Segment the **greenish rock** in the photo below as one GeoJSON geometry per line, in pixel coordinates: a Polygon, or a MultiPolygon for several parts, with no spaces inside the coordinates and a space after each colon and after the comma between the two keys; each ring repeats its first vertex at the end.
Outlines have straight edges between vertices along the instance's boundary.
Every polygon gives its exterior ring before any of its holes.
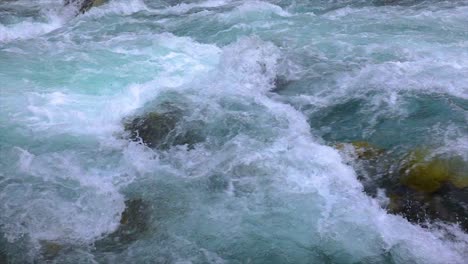
{"type": "Polygon", "coordinates": [[[401,170],[401,183],[417,191],[427,193],[432,193],[437,191],[445,184],[451,184],[458,188],[464,188],[468,186],[468,177],[463,173],[466,173],[466,166],[461,158],[455,157],[446,158],[440,157],[432,157],[430,151],[426,149],[419,149],[410,153],[403,163],[401,170]]]}
{"type": "MultiPolygon", "coordinates": [[[[468,230],[468,206],[466,202],[468,199],[466,168],[467,164],[461,157],[453,156],[433,155],[429,149],[424,149],[420,148],[409,153],[400,164],[400,168],[398,171],[398,181],[394,182],[388,186],[383,186],[389,194],[390,202],[387,209],[392,213],[401,214],[410,221],[424,225],[427,221],[431,222],[435,220],[453,223],[458,223],[463,229],[468,230]]],[[[387,177],[391,178],[391,174],[387,177]]]]}
{"type": "Polygon", "coordinates": [[[451,177],[450,181],[454,186],[461,189],[464,188],[468,188],[468,178],[467,176],[461,177],[463,176],[456,176],[452,178],[451,177]]]}
{"type": "Polygon", "coordinates": [[[453,157],[448,160],[448,164],[450,173],[449,183],[455,187],[459,189],[461,189],[468,188],[468,162],[464,159],[461,157],[453,157]]]}
{"type": "Polygon", "coordinates": [[[388,212],[401,215],[410,221],[425,226],[428,222],[439,221],[450,223],[458,223],[464,230],[468,230],[468,191],[467,162],[460,156],[435,155],[429,148],[420,148],[413,151],[400,158],[394,153],[380,149],[365,141],[357,141],[349,143],[340,143],[333,146],[340,151],[348,154],[356,161],[350,163],[355,169],[366,193],[371,196],[376,196],[379,189],[384,189],[389,201],[386,207],[388,212]]]}
{"type": "Polygon", "coordinates": [[[417,160],[412,160],[409,168],[404,169],[403,173],[403,177],[401,179],[401,183],[409,187],[418,191],[428,193],[432,193],[440,189],[441,187],[450,177],[448,169],[444,161],[439,160],[435,160],[426,162],[417,160]]]}

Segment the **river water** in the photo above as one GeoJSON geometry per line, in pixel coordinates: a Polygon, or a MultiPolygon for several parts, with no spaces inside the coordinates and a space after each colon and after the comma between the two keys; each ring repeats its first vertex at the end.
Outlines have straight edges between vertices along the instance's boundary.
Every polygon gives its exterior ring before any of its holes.
{"type": "Polygon", "coordinates": [[[63,5],[60,0],[2,0],[0,7],[0,260],[16,263],[463,263],[468,259],[468,235],[454,223],[437,223],[424,226],[409,222],[401,215],[388,213],[382,205],[387,197],[384,192],[374,195],[365,192],[357,171],[333,146],[341,142],[366,141],[394,153],[404,153],[421,146],[429,146],[439,153],[452,153],[468,159],[468,1],[301,0],[241,1],[216,0],[200,1],[112,0],[75,17],[76,7],[63,5]],[[196,134],[191,144],[178,144],[175,139],[162,148],[152,148],[128,138],[125,121],[150,112],[164,112],[169,106],[177,108],[180,116],[173,131],[176,135],[196,134]],[[138,201],[143,211],[133,235],[112,238],[121,223],[126,201],[138,201]]]}

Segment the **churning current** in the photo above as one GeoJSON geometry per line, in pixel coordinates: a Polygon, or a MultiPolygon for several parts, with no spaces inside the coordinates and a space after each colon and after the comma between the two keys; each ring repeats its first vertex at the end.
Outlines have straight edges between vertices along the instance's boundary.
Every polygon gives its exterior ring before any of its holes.
{"type": "Polygon", "coordinates": [[[66,0],[0,0],[0,263],[185,263],[379,263],[464,264],[468,257],[468,2],[464,0],[180,0],[66,0]]]}

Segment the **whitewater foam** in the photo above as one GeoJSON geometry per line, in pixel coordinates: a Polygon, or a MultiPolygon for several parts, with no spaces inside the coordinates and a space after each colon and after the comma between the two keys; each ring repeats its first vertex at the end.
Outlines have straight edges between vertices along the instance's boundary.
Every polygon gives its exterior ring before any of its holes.
{"type": "MultiPolygon", "coordinates": [[[[346,251],[342,258],[351,258],[351,262],[373,257],[386,251],[394,258],[404,262],[413,261],[428,263],[443,263],[447,261],[461,264],[466,254],[461,248],[468,242],[460,236],[458,242],[442,241],[435,231],[431,232],[408,222],[400,216],[389,215],[380,207],[378,202],[366,196],[352,169],[344,164],[336,150],[315,143],[309,131],[309,126],[304,116],[288,105],[271,100],[267,95],[276,72],[279,52],[271,43],[266,43],[254,38],[245,38],[227,47],[223,51],[218,74],[207,91],[216,95],[210,100],[219,100],[234,92],[244,100],[266,107],[269,111],[258,115],[274,115],[276,120],[287,119],[287,126],[280,130],[281,134],[271,145],[263,143],[247,135],[239,135],[233,138],[216,151],[203,148],[189,152],[185,149],[173,150],[170,155],[172,162],[182,167],[186,174],[192,175],[196,166],[203,164],[203,171],[195,170],[203,176],[221,165],[226,170],[223,174],[236,175],[236,170],[252,166],[247,172],[253,173],[232,178],[232,184],[229,193],[240,193],[246,186],[256,189],[262,180],[256,178],[266,172],[276,191],[287,197],[292,193],[311,194],[320,209],[320,215],[309,215],[317,221],[317,230],[309,230],[311,236],[315,231],[325,246],[346,251]],[[355,243],[356,236],[364,236],[365,240],[355,243]],[[231,153],[239,158],[233,159],[231,153]],[[177,162],[172,159],[182,159],[177,162]]],[[[252,199],[262,199],[260,195],[252,199]]]]}
{"type": "Polygon", "coordinates": [[[55,15],[50,15],[47,22],[42,22],[24,21],[16,24],[10,25],[0,25],[0,42],[10,42],[14,40],[21,40],[28,39],[40,36],[46,34],[55,30],[62,26],[64,22],[62,18],[55,15]]]}
{"type": "MultiPolygon", "coordinates": [[[[422,33],[401,36],[399,40],[410,39],[387,46],[387,31],[372,31],[370,20],[384,13],[392,25],[406,23],[398,20],[402,12],[413,19],[433,19],[452,12],[465,12],[462,7],[418,16],[420,11],[398,7],[350,7],[323,14],[300,14],[267,1],[198,1],[162,8],[154,8],[142,1],[112,1],[71,20],[61,32],[38,42],[32,37],[31,46],[41,43],[41,55],[21,44],[16,55],[31,63],[37,56],[47,63],[48,68],[26,65],[16,71],[29,85],[21,83],[2,96],[0,112],[2,116],[0,149],[1,165],[0,220],[2,233],[21,251],[39,247],[42,240],[79,249],[63,252],[56,261],[87,260],[91,262],[139,261],[150,254],[158,261],[206,263],[239,262],[325,262],[465,263],[468,237],[457,225],[436,224],[425,229],[381,208],[387,199],[382,192],[376,200],[365,195],[356,174],[335,149],[325,146],[325,140],[313,135],[315,119],[307,117],[307,108],[318,111],[353,98],[363,99],[370,114],[363,119],[370,123],[389,116],[410,118],[404,94],[428,95],[436,93],[466,100],[464,41],[444,41],[421,40],[422,33]],[[164,149],[151,149],[141,143],[126,140],[121,120],[159,109],[165,102],[181,109],[183,114],[173,133],[196,132],[201,139],[190,146],[181,144],[164,149]],[[125,202],[130,196],[149,202],[154,210],[147,233],[124,246],[121,252],[101,252],[101,248],[90,249],[89,245],[116,230],[125,202]],[[288,83],[303,81],[302,87],[288,95],[288,83]],[[280,77],[285,80],[285,95],[276,90],[280,77]],[[186,32],[187,26],[193,24],[207,30],[186,32]],[[173,30],[173,34],[152,32],[156,29],[173,30]],[[355,35],[345,30],[363,31],[355,35]],[[346,24],[357,16],[360,20],[346,24]],[[147,26],[134,28],[135,23],[147,26]]],[[[455,123],[443,153],[457,149],[459,154],[465,150],[463,134],[464,130],[455,123]]],[[[464,17],[458,13],[445,22],[455,24],[464,17]]],[[[9,51],[15,50],[14,43],[22,38],[9,38],[9,51]]],[[[41,253],[37,250],[30,259],[36,259],[41,253]]],[[[399,30],[402,35],[411,31],[399,30]]]]}

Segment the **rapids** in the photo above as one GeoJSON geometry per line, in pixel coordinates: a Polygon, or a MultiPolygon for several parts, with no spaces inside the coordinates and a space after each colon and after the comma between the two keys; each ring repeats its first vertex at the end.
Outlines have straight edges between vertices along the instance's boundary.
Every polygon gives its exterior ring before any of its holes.
{"type": "Polygon", "coordinates": [[[461,0],[444,1],[430,0],[269,0],[110,0],[77,16],[77,6],[63,4],[63,0],[2,0],[0,4],[0,263],[162,263],[465,263],[468,258],[468,235],[458,223],[437,221],[419,224],[386,210],[389,198],[383,187],[367,193],[363,182],[373,183],[386,175],[367,175],[364,182],[360,170],[334,147],[339,142],[369,141],[397,158],[420,146],[429,147],[436,153],[468,159],[468,2],[461,0]],[[177,108],[177,120],[171,123],[164,147],[151,147],[129,137],[128,124],[136,117],[155,112],[163,113],[177,108]],[[121,227],[124,221],[136,221],[127,227],[121,227]],[[132,202],[136,208],[125,211],[132,202]],[[133,234],[119,237],[119,232],[133,234]]]}

